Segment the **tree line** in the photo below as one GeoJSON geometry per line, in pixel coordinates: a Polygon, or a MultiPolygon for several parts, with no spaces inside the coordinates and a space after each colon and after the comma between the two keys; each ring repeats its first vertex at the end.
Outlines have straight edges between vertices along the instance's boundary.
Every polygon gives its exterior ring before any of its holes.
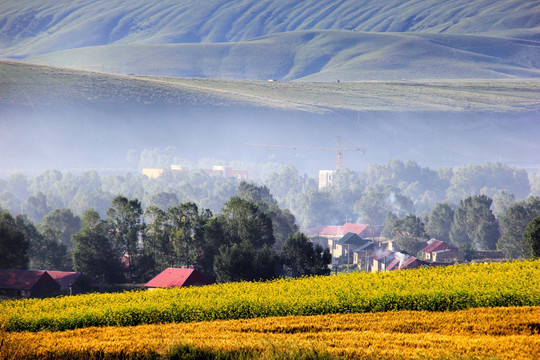
{"type": "MultiPolygon", "coordinates": [[[[455,169],[447,168],[434,169],[423,167],[412,161],[393,160],[385,164],[373,164],[361,171],[355,171],[345,168],[336,173],[331,186],[319,190],[317,179],[298,172],[292,165],[285,165],[278,169],[266,172],[256,183],[268,187],[281,208],[289,209],[303,230],[322,224],[339,224],[345,221],[382,225],[389,210],[399,217],[411,213],[421,216],[428,214],[436,203],[447,202],[455,209],[465,197],[483,194],[493,199],[495,207],[507,193],[522,201],[531,195],[540,196],[540,177],[499,163],[490,163],[479,165],[465,165],[455,169]]],[[[52,210],[67,207],[80,217],[87,209],[94,208],[103,218],[116,194],[139,199],[144,207],[157,206],[165,209],[178,203],[193,202],[217,214],[230,197],[238,195],[238,186],[234,179],[210,175],[202,170],[168,172],[154,180],[140,174],[129,173],[102,175],[95,171],[77,173],[48,170],[32,178],[21,173],[14,173],[0,180],[0,206],[15,215],[26,214],[33,222],[38,223],[52,210]]],[[[499,217],[503,214],[494,209],[495,215],[499,217]]]]}
{"type": "Polygon", "coordinates": [[[475,251],[500,250],[508,259],[522,259],[540,256],[540,252],[535,250],[538,244],[530,228],[537,218],[540,218],[540,198],[533,196],[521,201],[506,202],[501,210],[502,214],[497,217],[492,210],[494,201],[486,195],[475,195],[463,199],[455,209],[446,202],[436,203],[431,212],[422,218],[411,213],[400,218],[389,211],[386,217],[382,235],[394,239],[397,245],[411,254],[416,254],[427,240],[435,238],[457,247],[468,255],[475,251]]]}
{"type": "Polygon", "coordinates": [[[330,254],[328,250],[312,244],[304,234],[299,231],[294,218],[288,211],[280,209],[266,187],[241,182],[238,195],[230,198],[220,213],[215,215],[208,209],[201,209],[193,202],[182,203],[165,209],[153,206],[144,210],[140,201],[119,195],[114,198],[104,218],[94,209],[86,210],[80,219],[68,209],[60,209],[47,214],[39,226],[35,226],[26,216],[18,215],[14,217],[7,211],[0,212],[0,223],[1,263],[8,268],[31,268],[80,271],[104,283],[145,282],[167,267],[194,267],[210,278],[219,282],[272,279],[281,276],[325,275],[329,273],[330,254]]]}

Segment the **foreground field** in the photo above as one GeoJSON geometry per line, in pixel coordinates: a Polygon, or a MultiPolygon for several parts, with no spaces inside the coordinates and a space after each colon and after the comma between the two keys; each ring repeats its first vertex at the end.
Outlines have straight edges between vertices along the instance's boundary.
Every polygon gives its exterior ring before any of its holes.
{"type": "Polygon", "coordinates": [[[4,346],[0,351],[0,358],[21,359],[56,359],[99,358],[108,359],[135,358],[266,359],[302,358],[309,359],[538,359],[540,355],[540,307],[512,307],[471,309],[453,312],[425,312],[406,311],[379,313],[276,317],[256,319],[137,326],[133,327],[95,327],[62,332],[14,333],[5,333],[4,346]]]}
{"type": "Polygon", "coordinates": [[[132,292],[116,294],[93,294],[69,297],[7,301],[0,303],[0,323],[4,323],[7,331],[54,331],[96,326],[124,326],[178,322],[190,322],[295,315],[316,315],[338,313],[356,313],[406,310],[451,311],[470,308],[506,306],[540,306],[540,260],[515,262],[455,266],[369,274],[355,273],[333,276],[296,279],[282,279],[270,282],[232,283],[202,287],[132,292]]]}

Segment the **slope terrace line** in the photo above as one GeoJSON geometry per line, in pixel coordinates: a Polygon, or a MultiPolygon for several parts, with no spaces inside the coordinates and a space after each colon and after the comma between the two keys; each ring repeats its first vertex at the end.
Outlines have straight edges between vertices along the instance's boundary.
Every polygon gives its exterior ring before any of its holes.
{"type": "Polygon", "coordinates": [[[161,83],[171,85],[175,87],[184,87],[192,89],[228,95],[239,100],[246,99],[244,101],[256,103],[262,103],[273,107],[285,109],[294,109],[302,111],[320,113],[327,113],[331,111],[328,108],[291,101],[281,100],[258,95],[247,94],[239,91],[228,90],[211,88],[199,85],[190,84],[183,82],[180,84],[174,82],[161,79],[153,78],[152,81],[160,82],[161,83]]]}

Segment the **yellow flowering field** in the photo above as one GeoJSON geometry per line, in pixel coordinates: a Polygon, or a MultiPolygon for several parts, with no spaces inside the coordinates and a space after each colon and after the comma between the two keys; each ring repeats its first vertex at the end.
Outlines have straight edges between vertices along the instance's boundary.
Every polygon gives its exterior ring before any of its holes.
{"type": "Polygon", "coordinates": [[[245,282],[176,289],[161,289],[153,291],[139,291],[111,294],[92,294],[44,299],[28,299],[0,302],[0,321],[7,331],[22,331],[63,330],[97,326],[126,326],[135,325],[267,317],[274,316],[360,313],[405,310],[451,311],[480,307],[511,306],[540,306],[540,260],[428,268],[380,273],[353,273],[331,276],[294,279],[283,279],[267,282],[245,282]]]}
{"type": "Polygon", "coordinates": [[[310,316],[294,316],[203,322],[146,325],[122,327],[96,327],[58,332],[15,332],[3,334],[3,345],[0,349],[0,358],[19,359],[83,359],[93,358],[114,359],[170,358],[231,359],[284,359],[293,358],[316,359],[514,359],[532,360],[540,358],[540,307],[501,307],[495,308],[478,308],[452,312],[396,311],[381,313],[347,314],[334,314],[310,316]]]}

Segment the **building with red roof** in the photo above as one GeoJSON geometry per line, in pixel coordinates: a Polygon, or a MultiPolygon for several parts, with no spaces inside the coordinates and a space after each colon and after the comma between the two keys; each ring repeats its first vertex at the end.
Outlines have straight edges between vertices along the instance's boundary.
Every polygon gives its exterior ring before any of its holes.
{"type": "Polygon", "coordinates": [[[419,256],[424,260],[434,262],[460,262],[464,260],[464,253],[457,248],[451,246],[444,242],[435,239],[431,239],[426,247],[420,251],[419,256]]]}
{"type": "Polygon", "coordinates": [[[208,285],[213,283],[212,281],[195,269],[183,268],[167,268],[151,280],[145,284],[145,287],[150,289],[157,288],[181,287],[190,286],[195,286],[208,285]]]}
{"type": "Polygon", "coordinates": [[[60,286],[47,271],[19,270],[0,270],[0,293],[6,296],[43,297],[52,296],[60,294],[60,286]]]}
{"type": "Polygon", "coordinates": [[[346,223],[343,225],[328,225],[320,226],[309,229],[306,233],[313,243],[317,243],[324,247],[328,247],[331,253],[334,254],[334,252],[340,239],[349,233],[355,234],[364,239],[368,238],[372,239],[380,235],[373,227],[367,224],[362,224],[346,223]]]}
{"type": "Polygon", "coordinates": [[[60,286],[62,291],[70,294],[77,294],[87,292],[91,290],[95,285],[95,281],[90,278],[82,273],[78,272],[52,271],[46,271],[60,286]]]}

